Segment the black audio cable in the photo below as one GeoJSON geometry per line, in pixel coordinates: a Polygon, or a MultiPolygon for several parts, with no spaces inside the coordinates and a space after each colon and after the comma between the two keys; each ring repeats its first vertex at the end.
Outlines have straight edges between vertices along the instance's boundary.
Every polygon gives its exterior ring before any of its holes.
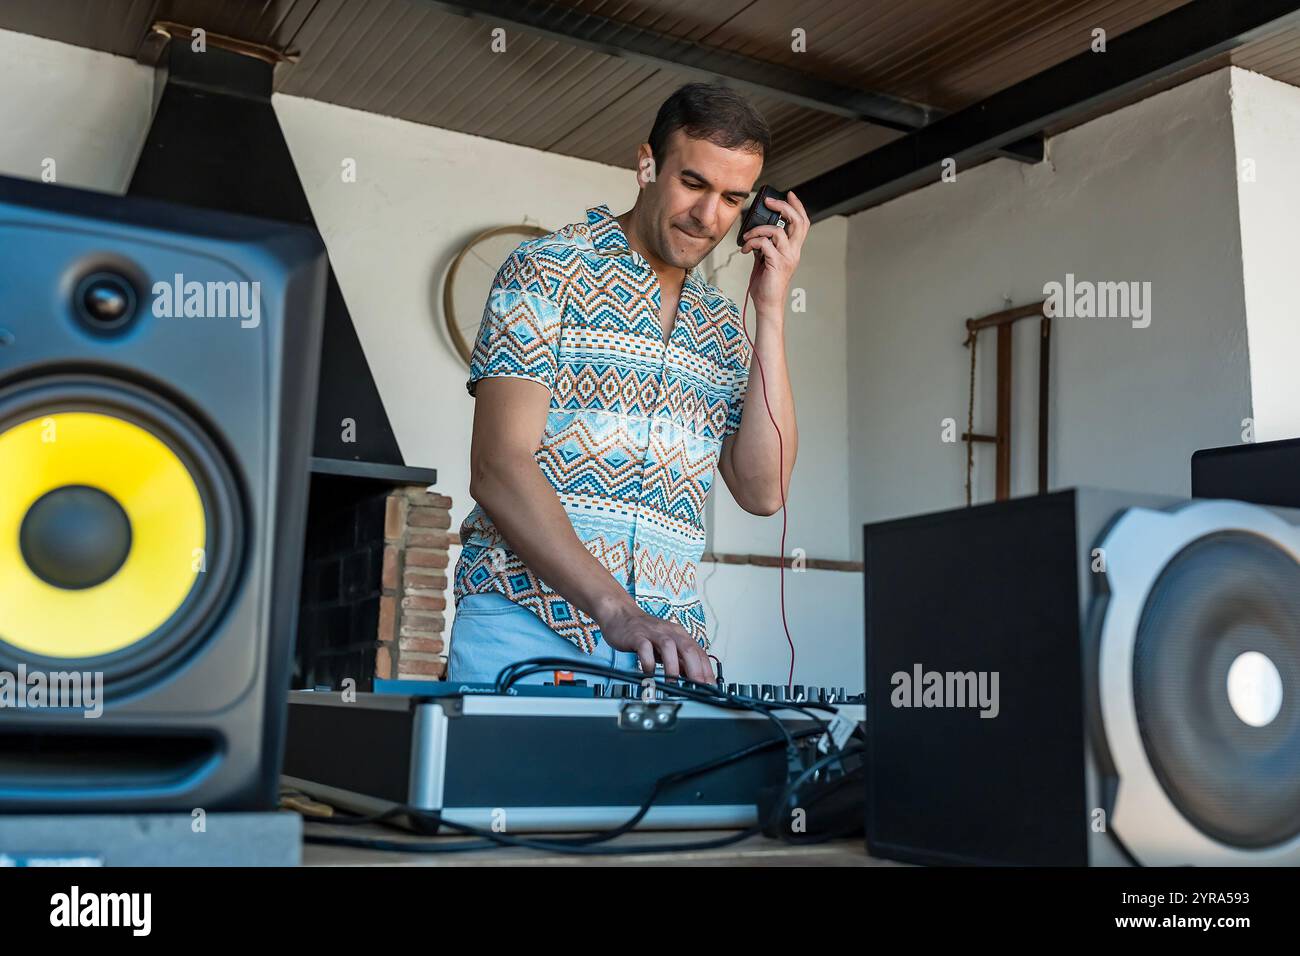
{"type": "MultiPolygon", "coordinates": [[[[346,825],[380,822],[403,816],[430,821],[464,834],[482,836],[482,840],[457,843],[412,843],[370,838],[358,838],[311,835],[304,837],[306,842],[409,852],[464,852],[504,845],[559,852],[585,853],[674,852],[722,847],[762,832],[761,824],[713,841],[641,848],[620,848],[596,846],[632,831],[650,810],[659,793],[668,785],[721,768],[759,752],[785,743],[789,768],[800,764],[795,738],[825,733],[832,751],[798,775],[793,771],[780,801],[774,805],[774,814],[812,774],[845,756],[814,709],[835,712],[835,708],[815,702],[768,702],[739,697],[718,690],[713,685],[676,684],[650,677],[656,687],[668,693],[727,709],[747,710],[761,714],[773,722],[782,735],[685,770],[672,772],[657,779],[650,793],[632,817],[618,826],[589,836],[544,840],[516,837],[448,821],[420,808],[398,805],[368,817],[317,820],[325,824],[346,825]],[[809,717],[817,727],[792,733],[774,712],[792,709],[809,717]]],[[[575,665],[565,658],[531,658],[506,666],[497,677],[497,692],[504,694],[523,677],[556,669],[611,678],[644,687],[645,675],[594,664],[575,665]]]]}
{"type": "MultiPolygon", "coordinates": [[[[437,818],[433,821],[463,834],[481,836],[481,840],[455,843],[437,842],[402,842],[377,838],[360,838],[309,834],[304,836],[304,842],[394,852],[418,853],[462,852],[493,848],[499,846],[519,847],[563,854],[612,856],[661,854],[716,849],[737,843],[763,832],[763,825],[753,826],[713,840],[673,844],[654,844],[635,846],[600,846],[595,838],[587,838],[587,843],[519,838],[437,818]]],[[[767,824],[772,826],[795,790],[790,784],[775,805],[767,824]]],[[[433,816],[426,811],[409,807],[395,807],[382,816],[408,815],[428,818],[433,816]]],[[[599,841],[603,842],[623,833],[617,828],[607,834],[598,834],[599,841]]],[[[783,837],[783,842],[798,844],[821,842],[818,838],[807,840],[791,840],[783,837]]],[[[827,764],[839,755],[831,755],[818,763],[827,764]]]]}
{"type": "Polygon", "coordinates": [[[567,658],[528,658],[506,666],[497,676],[496,692],[504,694],[523,677],[560,668],[571,672],[608,677],[644,687],[647,680],[667,693],[726,709],[748,710],[765,715],[785,737],[788,779],[792,779],[803,769],[797,747],[776,712],[789,709],[804,714],[816,724],[824,734],[831,752],[838,752],[840,747],[826,722],[817,715],[814,710],[838,713],[834,707],[816,702],[761,701],[730,694],[719,690],[716,686],[691,682],[669,684],[665,679],[649,678],[638,672],[622,671],[602,665],[584,663],[575,666],[567,658]]]}
{"type": "MultiPolygon", "coordinates": [[[[413,853],[466,852],[501,846],[511,846],[578,855],[621,855],[684,852],[725,847],[761,833],[764,824],[753,826],[721,838],[679,844],[614,847],[597,845],[630,832],[650,809],[658,793],[667,785],[715,770],[781,744],[781,738],[771,738],[684,771],[675,771],[658,779],[651,792],[633,817],[619,826],[589,836],[543,840],[512,836],[446,820],[424,809],[398,804],[381,813],[365,817],[320,820],[315,822],[338,825],[360,825],[404,816],[437,824],[466,835],[481,836],[481,840],[456,842],[421,842],[309,834],[303,840],[308,843],[413,853]]],[[[834,753],[817,760],[792,782],[788,782],[765,825],[773,827],[780,813],[796,791],[819,770],[842,758],[842,754],[834,753]]],[[[796,733],[802,738],[817,733],[814,728],[796,733]]]]}
{"type": "MultiPolygon", "coordinates": [[[[825,795],[815,796],[811,799],[798,799],[799,790],[823,768],[838,762],[843,766],[843,758],[851,754],[859,754],[865,751],[865,747],[860,746],[851,751],[828,754],[811,764],[796,778],[787,785],[779,801],[775,803],[766,821],[769,829],[773,826],[784,808],[798,806],[806,810],[816,805],[825,795]]],[[[852,833],[861,827],[861,821],[856,821],[846,827],[819,836],[794,838],[782,831],[781,839],[789,845],[814,845],[852,833]]],[[[860,764],[852,770],[845,770],[844,779],[847,783],[861,779],[860,785],[865,785],[865,765],[860,764]]]]}
{"type": "Polygon", "coordinates": [[[712,654],[707,655],[716,665],[716,684],[723,684],[725,680],[723,672],[723,665],[719,657],[712,654]]]}
{"type": "MultiPolygon", "coordinates": [[[[623,671],[597,664],[574,664],[571,660],[563,658],[531,658],[506,666],[498,675],[496,687],[498,693],[504,694],[523,677],[559,669],[571,672],[612,678],[643,687],[646,680],[652,681],[655,687],[677,696],[728,709],[747,710],[763,714],[771,719],[784,734],[785,729],[775,711],[792,710],[803,714],[818,724],[823,731],[828,731],[827,723],[814,712],[820,710],[835,713],[834,707],[816,702],[764,701],[741,697],[717,690],[715,685],[671,683],[636,672],[623,671]]],[[[788,740],[789,746],[793,749],[793,742],[788,740]]]]}
{"type": "MultiPolygon", "coordinates": [[[[505,693],[523,677],[558,669],[573,673],[589,674],[614,678],[629,684],[641,686],[648,676],[639,671],[623,671],[597,664],[575,664],[571,659],[538,657],[522,660],[506,666],[498,675],[496,685],[497,693],[505,693]]],[[[818,719],[812,711],[823,711],[833,714],[837,711],[833,705],[815,701],[769,701],[735,695],[718,689],[716,684],[703,684],[694,682],[668,683],[666,679],[652,678],[656,687],[675,694],[684,695],[686,689],[698,691],[707,696],[693,698],[707,703],[728,702],[742,702],[749,710],[753,704],[778,710],[787,709],[799,711],[814,720],[818,719]]]]}
{"type": "Polygon", "coordinates": [[[717,840],[644,848],[603,848],[595,845],[613,839],[633,829],[648,812],[659,792],[670,783],[686,779],[725,766],[783,743],[779,738],[771,738],[686,771],[675,771],[658,779],[634,815],[618,827],[587,836],[546,840],[516,837],[446,820],[424,809],[399,804],[372,816],[343,819],[325,819],[317,822],[339,825],[355,825],[385,821],[403,816],[436,824],[466,835],[479,835],[485,839],[458,843],[394,841],[377,838],[359,838],[304,835],[304,841],[321,844],[391,850],[403,852],[462,852],[502,846],[516,846],[556,852],[582,853],[671,852],[686,849],[710,849],[728,845],[756,834],[760,828],[751,827],[717,840]]]}

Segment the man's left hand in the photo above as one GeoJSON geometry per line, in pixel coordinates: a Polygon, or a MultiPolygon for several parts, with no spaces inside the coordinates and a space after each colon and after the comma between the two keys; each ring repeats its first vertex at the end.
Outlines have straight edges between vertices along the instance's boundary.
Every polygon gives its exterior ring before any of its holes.
{"type": "Polygon", "coordinates": [[[751,295],[758,315],[783,315],[783,307],[790,281],[799,263],[802,247],[810,229],[810,218],[798,197],[791,190],[786,201],[768,197],[765,201],[768,208],[779,213],[786,223],[784,227],[773,225],[756,226],[745,233],[742,253],[757,252],[750,284],[751,295]]]}

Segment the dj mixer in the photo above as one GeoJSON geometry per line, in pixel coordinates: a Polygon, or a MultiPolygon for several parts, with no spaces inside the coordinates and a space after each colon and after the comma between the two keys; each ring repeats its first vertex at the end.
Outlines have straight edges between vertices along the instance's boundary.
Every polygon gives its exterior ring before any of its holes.
{"type": "Polygon", "coordinates": [[[448,824],[514,832],[591,830],[618,826],[633,816],[652,793],[655,799],[637,828],[741,828],[756,825],[762,800],[826,754],[843,751],[847,756],[808,776],[821,780],[845,774],[858,766],[851,739],[866,716],[861,703],[847,703],[843,688],[734,685],[745,693],[729,693],[728,685],[708,687],[708,702],[685,695],[701,688],[688,684],[681,695],[669,688],[616,684],[608,697],[598,687],[563,681],[554,686],[516,684],[503,694],[493,685],[379,681],[376,693],[291,691],[283,783],[324,802],[360,814],[394,814],[398,822],[424,832],[436,832],[448,824]],[[715,768],[656,788],[668,776],[713,763],[715,768]]]}

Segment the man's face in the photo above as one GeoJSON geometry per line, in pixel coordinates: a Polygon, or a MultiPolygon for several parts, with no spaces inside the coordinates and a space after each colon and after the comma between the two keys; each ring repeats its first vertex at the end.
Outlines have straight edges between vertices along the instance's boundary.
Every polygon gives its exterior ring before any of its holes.
{"type": "MultiPolygon", "coordinates": [[[[656,169],[654,182],[642,182],[642,201],[646,214],[642,222],[647,234],[640,237],[662,261],[676,268],[692,268],[705,258],[726,234],[741,212],[762,168],[763,158],[761,154],[740,149],[725,149],[706,140],[689,138],[681,129],[673,131],[666,143],[663,168],[656,169]]],[[[643,147],[643,159],[649,155],[647,147],[643,147]]]]}

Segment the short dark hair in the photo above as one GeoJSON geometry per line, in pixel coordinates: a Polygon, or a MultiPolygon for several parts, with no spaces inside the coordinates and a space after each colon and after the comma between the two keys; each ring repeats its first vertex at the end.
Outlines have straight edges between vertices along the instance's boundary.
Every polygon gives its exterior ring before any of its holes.
{"type": "Polygon", "coordinates": [[[680,87],[661,105],[648,140],[656,165],[662,167],[664,150],[671,134],[680,128],[692,139],[704,139],[724,149],[745,149],[765,156],[771,145],[771,131],[763,116],[741,95],[733,89],[719,85],[694,83],[680,87]]]}

